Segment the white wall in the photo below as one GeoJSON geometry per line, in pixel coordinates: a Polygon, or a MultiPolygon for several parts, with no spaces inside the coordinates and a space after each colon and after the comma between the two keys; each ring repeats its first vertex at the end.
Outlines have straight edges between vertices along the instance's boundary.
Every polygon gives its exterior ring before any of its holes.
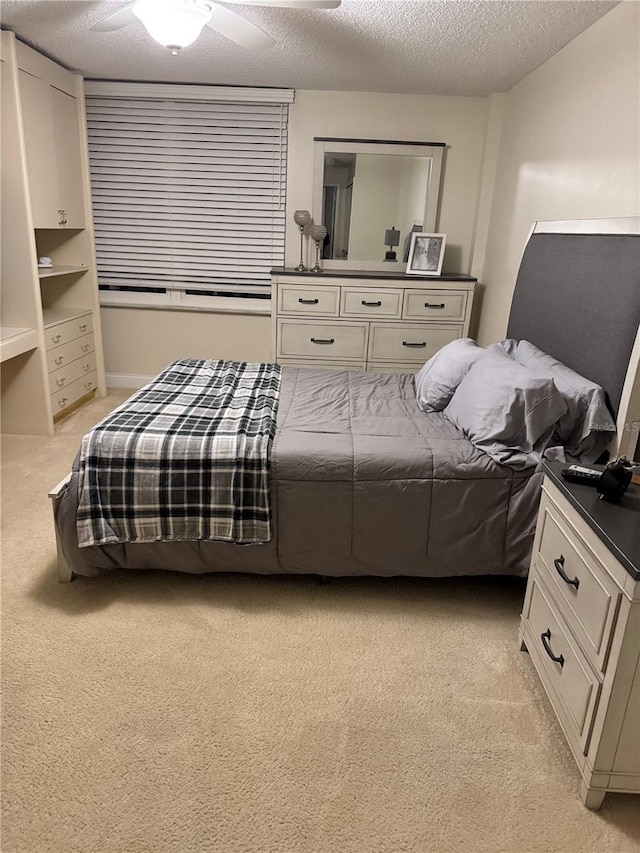
{"type": "Polygon", "coordinates": [[[640,57],[639,53],[640,3],[626,2],[619,5],[504,95],[504,111],[484,269],[480,276],[485,289],[478,336],[481,344],[500,339],[505,335],[512,294],[523,248],[534,220],[598,218],[638,215],[640,211],[640,57]]]}
{"type": "Polygon", "coordinates": [[[131,376],[153,377],[172,361],[183,358],[205,358],[256,361],[270,361],[270,316],[205,313],[201,312],[102,307],[101,312],[103,338],[105,342],[105,368],[112,385],[114,375],[120,378],[116,384],[135,387],[125,378],[131,376]]]}
{"type": "Polygon", "coordinates": [[[358,154],[353,185],[349,248],[350,255],[360,260],[383,261],[386,248],[384,244],[385,230],[394,227],[402,228],[402,223],[398,223],[396,199],[402,178],[403,165],[397,158],[374,155],[358,154]],[[380,199],[384,199],[385,203],[380,205],[380,199]]]}

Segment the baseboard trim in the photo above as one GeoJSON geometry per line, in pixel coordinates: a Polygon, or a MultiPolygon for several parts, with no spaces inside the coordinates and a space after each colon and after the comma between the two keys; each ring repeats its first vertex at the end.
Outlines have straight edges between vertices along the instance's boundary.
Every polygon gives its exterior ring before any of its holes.
{"type": "Polygon", "coordinates": [[[155,377],[152,375],[128,374],[108,374],[106,376],[106,381],[107,387],[118,388],[125,388],[138,389],[149,383],[155,377]]]}

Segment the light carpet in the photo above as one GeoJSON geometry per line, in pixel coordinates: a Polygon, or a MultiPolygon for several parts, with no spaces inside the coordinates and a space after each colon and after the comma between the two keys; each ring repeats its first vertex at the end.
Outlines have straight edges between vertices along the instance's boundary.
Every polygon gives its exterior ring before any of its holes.
{"type": "Polygon", "coordinates": [[[524,585],[508,580],[338,579],[325,586],[312,577],[195,576],[153,572],[118,572],[62,585],[56,579],[54,533],[46,491],[67,473],[83,432],[127,395],[119,391],[82,409],[58,427],[55,437],[4,436],[2,461],[3,853],[387,853],[637,851],[640,845],[640,797],[609,794],[600,813],[587,812],[577,796],[578,773],[526,653],[518,650],[517,635],[524,585]]]}

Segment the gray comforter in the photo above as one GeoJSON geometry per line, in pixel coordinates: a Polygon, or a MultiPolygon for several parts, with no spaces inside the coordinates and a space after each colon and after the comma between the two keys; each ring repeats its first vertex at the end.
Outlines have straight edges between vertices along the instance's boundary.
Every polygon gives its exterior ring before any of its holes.
{"type": "Polygon", "coordinates": [[[76,463],[69,486],[57,500],[54,508],[59,538],[69,565],[77,574],[94,575],[111,568],[160,568],[194,573],[232,571],[267,573],[315,573],[332,576],[360,574],[434,576],[527,573],[541,479],[532,469],[519,472],[498,464],[477,448],[440,414],[425,414],[417,407],[412,375],[284,368],[271,465],[271,496],[274,537],[267,544],[243,546],[213,541],[137,543],[78,548],[76,540],[77,480],[76,463]]]}

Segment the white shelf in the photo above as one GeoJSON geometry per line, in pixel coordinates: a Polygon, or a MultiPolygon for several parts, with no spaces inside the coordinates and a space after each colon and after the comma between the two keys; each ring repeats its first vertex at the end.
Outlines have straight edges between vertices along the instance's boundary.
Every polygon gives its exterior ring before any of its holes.
{"type": "Polygon", "coordinates": [[[9,327],[5,326],[0,328],[0,362],[6,361],[36,348],[38,343],[36,330],[29,328],[9,327]]]}
{"type": "Polygon", "coordinates": [[[38,267],[38,275],[40,279],[64,275],[76,273],[83,273],[88,271],[88,267],[82,266],[70,266],[38,267]]]}
{"type": "Polygon", "coordinates": [[[43,323],[45,328],[52,325],[65,321],[75,319],[92,313],[92,309],[75,307],[56,307],[43,308],[43,323]]]}

